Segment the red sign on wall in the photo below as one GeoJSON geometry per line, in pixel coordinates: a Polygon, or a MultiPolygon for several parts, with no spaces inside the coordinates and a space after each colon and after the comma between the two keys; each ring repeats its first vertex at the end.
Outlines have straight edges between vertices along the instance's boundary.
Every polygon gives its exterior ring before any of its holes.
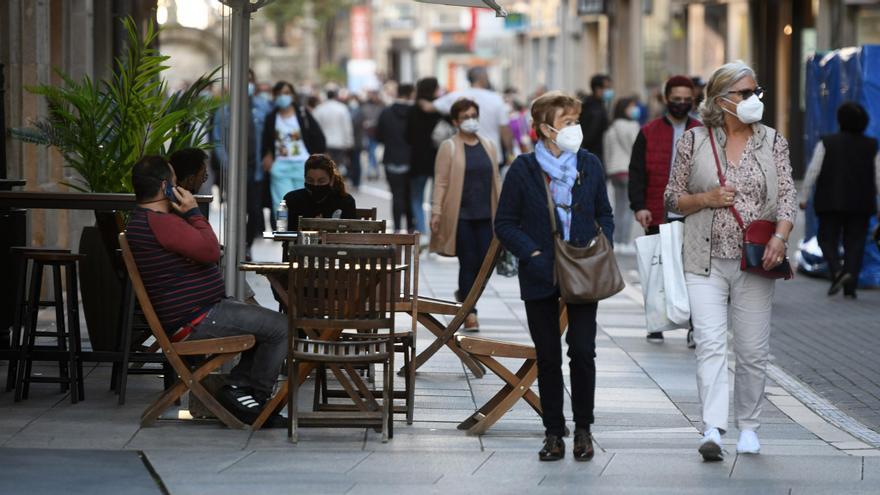
{"type": "Polygon", "coordinates": [[[358,5],[351,7],[350,23],[351,35],[351,59],[371,59],[371,33],[370,6],[358,5]]]}

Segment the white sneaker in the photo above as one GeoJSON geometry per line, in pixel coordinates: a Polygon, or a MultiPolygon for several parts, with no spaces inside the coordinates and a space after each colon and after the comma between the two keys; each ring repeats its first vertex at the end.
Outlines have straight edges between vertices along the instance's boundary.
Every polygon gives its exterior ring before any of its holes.
{"type": "Polygon", "coordinates": [[[742,430],[737,445],[737,452],[741,454],[759,454],[760,450],[760,443],[754,430],[742,430]]]}
{"type": "Polygon", "coordinates": [[[705,461],[723,461],[723,453],[721,445],[721,436],[719,430],[715,428],[712,428],[704,433],[704,435],[698,450],[705,461]]]}

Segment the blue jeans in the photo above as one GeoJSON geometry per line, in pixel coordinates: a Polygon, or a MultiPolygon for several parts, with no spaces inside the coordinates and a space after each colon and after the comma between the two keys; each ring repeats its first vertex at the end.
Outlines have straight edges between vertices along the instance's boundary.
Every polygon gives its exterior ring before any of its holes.
{"type": "Polygon", "coordinates": [[[258,394],[269,396],[272,392],[283,362],[287,355],[288,324],[286,315],[255,305],[248,304],[231,299],[223,299],[211,308],[203,321],[196,326],[189,338],[193,340],[251,334],[257,339],[255,346],[241,354],[241,359],[231,372],[231,382],[236,385],[252,387],[258,394]]]}
{"type": "Polygon", "coordinates": [[[270,186],[272,202],[272,211],[274,216],[280,202],[288,192],[304,188],[305,170],[305,161],[281,160],[276,160],[270,172],[270,186]]]}
{"type": "Polygon", "coordinates": [[[367,157],[368,155],[368,175],[373,176],[379,176],[379,169],[376,150],[377,152],[378,141],[372,138],[368,138],[367,157]]]}
{"type": "Polygon", "coordinates": [[[428,233],[426,226],[426,221],[423,204],[425,187],[429,176],[421,175],[415,175],[410,177],[410,188],[412,211],[415,224],[417,230],[424,235],[428,233]]]}
{"type": "MultiPolygon", "coordinates": [[[[489,247],[493,235],[491,219],[469,220],[461,218],[458,222],[455,247],[460,266],[458,281],[458,290],[456,294],[459,302],[463,302],[473,286],[489,247]]],[[[474,313],[478,312],[475,307],[474,313]]]]}

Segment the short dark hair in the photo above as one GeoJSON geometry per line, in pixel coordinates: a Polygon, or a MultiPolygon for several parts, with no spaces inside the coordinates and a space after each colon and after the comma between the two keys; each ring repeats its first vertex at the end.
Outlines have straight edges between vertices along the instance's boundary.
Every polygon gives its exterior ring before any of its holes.
{"type": "Polygon", "coordinates": [[[864,133],[868,126],[870,118],[864,107],[858,103],[853,101],[847,101],[839,106],[837,112],[837,118],[841,131],[858,134],[864,133]]]}
{"type": "Polygon", "coordinates": [[[614,106],[612,117],[613,120],[620,119],[625,119],[629,118],[626,112],[627,108],[633,103],[638,103],[638,96],[630,96],[628,97],[623,97],[619,99],[614,106]]]}
{"type": "Polygon", "coordinates": [[[281,80],[276,83],[273,87],[273,96],[278,96],[285,87],[289,88],[292,94],[294,101],[296,101],[297,97],[296,91],[293,85],[287,81],[281,80]]]}
{"type": "Polygon", "coordinates": [[[416,87],[416,98],[432,101],[435,99],[435,94],[440,85],[436,77],[428,77],[418,80],[416,87]]]}
{"type": "Polygon", "coordinates": [[[606,83],[611,81],[610,75],[605,74],[597,74],[591,77],[590,84],[590,89],[594,92],[599,88],[603,87],[606,83]]]}
{"type": "Polygon", "coordinates": [[[332,100],[336,98],[338,94],[338,90],[332,89],[326,91],[326,95],[328,100],[332,100]]]}
{"type": "Polygon", "coordinates": [[[163,181],[171,180],[172,176],[171,169],[166,161],[163,157],[156,155],[150,155],[142,157],[133,167],[132,170],[131,180],[137,202],[144,201],[152,198],[156,196],[160,189],[163,181]]]}
{"type": "Polygon", "coordinates": [[[397,91],[397,96],[400,98],[407,98],[411,97],[413,93],[415,88],[413,84],[408,83],[399,84],[397,91]]]}
{"type": "Polygon", "coordinates": [[[459,115],[464,112],[472,108],[476,109],[478,116],[479,114],[479,108],[478,104],[474,101],[466,98],[461,98],[454,102],[450,109],[450,117],[454,120],[458,120],[459,115]]]}
{"type": "Polygon", "coordinates": [[[188,178],[197,174],[206,164],[208,157],[207,153],[203,150],[198,148],[185,148],[172,153],[168,160],[175,172],[178,182],[182,182],[188,178]]]}
{"type": "Polygon", "coordinates": [[[676,87],[685,87],[693,91],[695,88],[694,84],[691,78],[683,75],[677,75],[672,77],[667,80],[664,86],[664,97],[668,98],[670,94],[672,89],[676,87]]]}

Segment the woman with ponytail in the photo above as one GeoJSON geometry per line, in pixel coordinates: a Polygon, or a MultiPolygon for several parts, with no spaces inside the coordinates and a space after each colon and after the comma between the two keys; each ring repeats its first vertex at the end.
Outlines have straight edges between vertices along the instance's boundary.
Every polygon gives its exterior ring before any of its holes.
{"type": "Polygon", "coordinates": [[[341,218],[352,219],[356,218],[356,206],[354,197],[347,193],[344,180],[339,172],[335,163],[329,156],[322,154],[313,154],[305,161],[305,188],[288,192],[284,197],[289,213],[289,229],[293,231],[298,230],[298,220],[300,216],[306,218],[341,218]]]}

